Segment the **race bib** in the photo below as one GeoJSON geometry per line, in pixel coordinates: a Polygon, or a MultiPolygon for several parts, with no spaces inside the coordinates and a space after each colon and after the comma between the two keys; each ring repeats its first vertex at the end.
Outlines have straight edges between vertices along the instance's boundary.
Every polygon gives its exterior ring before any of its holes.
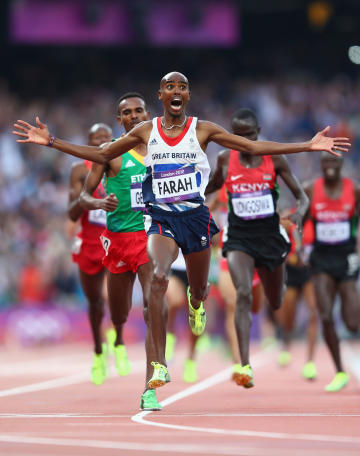
{"type": "Polygon", "coordinates": [[[102,209],[97,209],[95,210],[91,210],[90,209],[88,218],[89,222],[95,225],[102,226],[106,227],[106,211],[105,211],[102,209]]]}
{"type": "Polygon", "coordinates": [[[131,200],[131,206],[132,210],[137,211],[143,211],[145,210],[145,206],[143,200],[142,188],[142,184],[140,181],[139,183],[135,183],[131,184],[130,190],[131,200]]]}
{"type": "Polygon", "coordinates": [[[166,203],[192,199],[200,196],[196,178],[195,167],[191,165],[179,169],[166,171],[154,172],[153,177],[153,190],[155,195],[156,201],[166,203]]]}
{"type": "Polygon", "coordinates": [[[316,237],[319,242],[330,244],[335,244],[344,242],[350,239],[350,225],[349,221],[340,221],[338,222],[318,222],[316,225],[316,237]]]}
{"type": "Polygon", "coordinates": [[[233,194],[231,199],[234,213],[240,218],[247,220],[270,217],[274,214],[274,204],[270,189],[262,191],[247,193],[239,193],[233,194]]]}

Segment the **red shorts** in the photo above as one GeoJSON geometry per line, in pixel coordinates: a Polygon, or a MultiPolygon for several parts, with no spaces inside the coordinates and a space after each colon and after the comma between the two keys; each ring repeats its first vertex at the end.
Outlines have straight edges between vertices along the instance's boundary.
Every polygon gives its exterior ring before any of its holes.
{"type": "Polygon", "coordinates": [[[134,232],[116,233],[105,229],[100,238],[102,242],[105,253],[103,257],[102,263],[110,272],[115,274],[122,273],[129,271],[136,273],[140,265],[150,262],[149,261],[146,250],[147,241],[147,237],[145,230],[134,232]]]}
{"type": "MultiPolygon", "coordinates": [[[[254,273],[252,283],[252,288],[254,288],[260,284],[260,278],[258,274],[257,269],[254,269],[254,273]]],[[[223,257],[220,260],[220,264],[219,264],[221,272],[222,271],[229,271],[227,259],[223,257]]]]}
{"type": "Polygon", "coordinates": [[[78,264],[80,270],[86,274],[93,275],[98,273],[104,269],[104,267],[102,263],[102,259],[104,255],[104,250],[101,243],[100,238],[97,243],[92,240],[91,242],[78,236],[74,240],[72,247],[72,257],[74,262],[78,264]]]}

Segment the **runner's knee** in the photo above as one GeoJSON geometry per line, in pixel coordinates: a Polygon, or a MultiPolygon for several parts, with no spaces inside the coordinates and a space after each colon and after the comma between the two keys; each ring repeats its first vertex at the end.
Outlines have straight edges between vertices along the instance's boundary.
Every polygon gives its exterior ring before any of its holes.
{"type": "Polygon", "coordinates": [[[149,311],[147,306],[144,306],[143,311],[143,317],[145,322],[148,327],[149,324],[149,311]]]}
{"type": "Polygon", "coordinates": [[[102,316],[104,315],[104,302],[102,298],[97,298],[99,299],[89,299],[89,312],[93,314],[94,313],[98,314],[102,316]]]}
{"type": "Polygon", "coordinates": [[[236,290],[236,298],[237,296],[236,302],[237,308],[240,310],[244,310],[248,311],[250,309],[252,302],[252,291],[251,287],[240,285],[236,290]]]}
{"type": "Polygon", "coordinates": [[[168,279],[167,275],[164,270],[158,267],[155,267],[152,279],[151,288],[151,292],[156,293],[165,294],[168,284],[168,279]]]}

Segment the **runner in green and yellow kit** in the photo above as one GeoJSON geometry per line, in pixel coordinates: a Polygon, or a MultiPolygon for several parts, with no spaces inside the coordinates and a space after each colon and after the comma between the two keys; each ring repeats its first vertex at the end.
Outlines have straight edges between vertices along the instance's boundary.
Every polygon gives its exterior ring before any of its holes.
{"type": "MultiPolygon", "coordinates": [[[[137,273],[142,287],[144,298],[144,318],[148,327],[148,296],[152,271],[146,251],[147,236],[144,230],[143,213],[144,206],[142,196],[141,184],[146,172],[144,161],[147,149],[145,145],[140,145],[129,151],[123,155],[112,160],[106,165],[94,163],[85,183],[81,197],[83,208],[94,211],[101,209],[106,211],[106,228],[101,237],[102,242],[105,252],[103,263],[108,270],[108,294],[111,317],[117,333],[115,344],[116,367],[120,375],[127,375],[130,371],[130,364],[128,360],[122,334],[122,329],[128,317],[132,302],[132,293],[134,281],[137,273]],[[102,180],[104,173],[107,197],[103,199],[97,199],[92,196],[94,190],[102,180]]],[[[130,131],[134,126],[149,118],[144,99],[139,93],[129,93],[120,97],[118,105],[118,121],[124,128],[126,132],[130,131]]],[[[143,410],[160,410],[162,406],[158,403],[154,389],[149,389],[145,385],[145,390],[142,394],[140,406],[143,410]]],[[[147,366],[146,385],[151,377],[152,368],[150,361],[154,359],[154,352],[151,334],[147,329],[146,342],[147,366]]]]}

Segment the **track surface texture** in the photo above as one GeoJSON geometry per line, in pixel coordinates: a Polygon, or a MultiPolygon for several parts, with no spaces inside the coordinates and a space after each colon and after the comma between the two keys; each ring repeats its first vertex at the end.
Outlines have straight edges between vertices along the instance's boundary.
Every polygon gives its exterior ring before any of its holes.
{"type": "Polygon", "coordinates": [[[301,344],[294,346],[292,363],[287,368],[281,368],[276,365],[277,350],[263,351],[254,343],[252,347],[252,364],[255,376],[255,388],[245,389],[230,381],[230,362],[214,350],[201,354],[198,365],[199,381],[191,386],[182,381],[182,368],[185,356],[185,347],[178,347],[174,361],[169,365],[172,382],[156,391],[164,409],[160,412],[139,412],[140,395],[144,387],[144,350],[142,345],[129,346],[128,351],[132,364],[132,373],[127,377],[119,377],[114,370],[114,358],[109,358],[111,375],[103,385],[95,386],[88,380],[92,354],[88,346],[70,345],[25,349],[7,348],[1,352],[0,389],[0,452],[1,456],[70,455],[168,455],[246,455],[250,456],[327,455],[360,455],[360,343],[342,346],[348,370],[352,375],[349,385],[339,393],[325,393],[324,386],[333,378],[334,370],[325,346],[319,346],[316,357],[319,378],[311,383],[300,378],[306,348],[301,344]]]}

